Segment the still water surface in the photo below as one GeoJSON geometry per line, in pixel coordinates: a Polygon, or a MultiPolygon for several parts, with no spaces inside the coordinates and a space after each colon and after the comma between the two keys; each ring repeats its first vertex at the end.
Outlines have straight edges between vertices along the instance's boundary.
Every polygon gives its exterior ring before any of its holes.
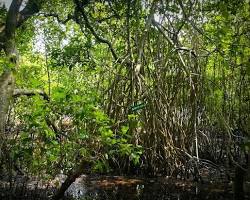
{"type": "Polygon", "coordinates": [[[82,177],[76,180],[76,182],[70,186],[66,193],[67,199],[98,200],[204,200],[229,200],[233,199],[232,186],[230,183],[215,182],[211,183],[209,182],[201,184],[197,184],[187,181],[183,181],[164,178],[152,179],[129,178],[118,176],[112,177],[82,177]]]}

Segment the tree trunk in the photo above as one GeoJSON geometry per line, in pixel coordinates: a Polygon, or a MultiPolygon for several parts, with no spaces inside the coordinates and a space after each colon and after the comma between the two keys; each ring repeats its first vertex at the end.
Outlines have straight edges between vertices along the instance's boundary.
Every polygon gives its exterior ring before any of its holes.
{"type": "Polygon", "coordinates": [[[15,84],[13,73],[10,71],[5,71],[0,77],[0,143],[1,141],[0,146],[1,151],[2,151],[4,139],[5,131],[6,118],[8,110],[10,103],[11,98],[14,90],[14,82],[15,84]]]}
{"type": "Polygon", "coordinates": [[[1,155],[5,148],[4,146],[5,138],[5,127],[8,110],[14,89],[15,84],[13,71],[17,68],[18,64],[18,55],[16,50],[15,37],[16,28],[18,17],[19,9],[22,3],[22,0],[13,0],[10,7],[6,17],[6,23],[4,31],[1,40],[3,42],[3,46],[6,56],[7,57],[9,61],[8,65],[4,66],[1,66],[4,70],[3,74],[0,77],[0,141],[1,155]]]}
{"type": "Polygon", "coordinates": [[[9,66],[0,66],[3,68],[3,72],[0,76],[0,141],[0,149],[2,152],[2,146],[4,142],[5,128],[6,119],[8,110],[13,93],[15,84],[14,73],[13,73],[18,67],[18,53],[16,47],[16,42],[15,37],[16,33],[16,29],[24,22],[33,15],[38,12],[41,6],[41,1],[28,0],[24,9],[20,11],[20,8],[24,0],[12,0],[12,2],[7,13],[5,25],[0,27],[0,52],[3,48],[6,56],[9,61],[9,66]]]}
{"type": "Polygon", "coordinates": [[[32,0],[28,0],[24,9],[20,11],[20,8],[24,0],[12,0],[12,2],[7,13],[5,25],[0,27],[0,52],[3,48],[6,56],[9,61],[9,66],[0,66],[3,68],[3,72],[0,76],[0,141],[0,149],[2,152],[2,145],[4,142],[5,126],[7,113],[13,93],[15,84],[14,73],[13,73],[18,67],[18,53],[16,47],[16,42],[15,37],[16,33],[16,29],[24,22],[33,15],[38,12],[41,6],[42,1],[36,0],[37,1],[32,0]]]}
{"type": "Polygon", "coordinates": [[[52,198],[54,200],[58,200],[62,198],[63,198],[64,194],[66,191],[70,186],[81,174],[85,173],[85,174],[90,172],[88,172],[91,167],[91,161],[82,160],[80,164],[73,170],[70,172],[66,179],[62,184],[58,191],[56,193],[52,198]]]}

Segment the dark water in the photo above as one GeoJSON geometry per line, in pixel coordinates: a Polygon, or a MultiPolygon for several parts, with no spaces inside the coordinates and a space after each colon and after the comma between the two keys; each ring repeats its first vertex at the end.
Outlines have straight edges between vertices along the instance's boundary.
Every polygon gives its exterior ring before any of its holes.
{"type": "Polygon", "coordinates": [[[138,179],[119,177],[104,177],[102,178],[95,178],[89,179],[79,180],[70,187],[66,193],[67,199],[98,200],[197,200],[206,200],[228,200],[233,199],[232,187],[230,183],[211,183],[195,184],[191,182],[185,181],[180,181],[161,178],[162,179],[138,179]]]}
{"type": "MultiPolygon", "coordinates": [[[[75,200],[79,199],[84,200],[233,200],[234,196],[232,190],[232,183],[221,179],[217,181],[204,181],[204,183],[195,183],[192,181],[185,181],[161,177],[157,178],[144,178],[116,176],[85,176],[83,175],[75,181],[65,193],[65,200],[73,199],[75,200]]],[[[0,187],[0,199],[17,199],[30,200],[41,199],[47,200],[52,196],[55,189],[50,189],[41,184],[41,187],[34,182],[29,182],[27,187],[18,187],[14,188],[8,192],[4,187],[0,187]]],[[[66,176],[58,178],[61,183],[65,180],[66,176]]],[[[245,200],[250,199],[250,194],[245,196],[245,200]]]]}

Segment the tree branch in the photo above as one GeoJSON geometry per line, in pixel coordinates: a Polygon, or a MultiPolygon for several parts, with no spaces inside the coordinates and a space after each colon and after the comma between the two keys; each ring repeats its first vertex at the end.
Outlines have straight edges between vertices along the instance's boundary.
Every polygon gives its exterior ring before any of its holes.
{"type": "Polygon", "coordinates": [[[75,18],[74,17],[74,16],[69,14],[67,18],[64,20],[60,19],[59,15],[55,13],[41,13],[39,14],[45,17],[52,17],[56,18],[59,23],[65,24],[69,21],[75,18]]]}
{"type": "MultiPolygon", "coordinates": [[[[110,50],[111,50],[112,55],[116,61],[117,59],[118,61],[118,57],[111,43],[107,39],[103,38],[97,34],[93,27],[91,25],[85,12],[84,13],[84,8],[82,8],[81,3],[80,4],[79,0],[74,0],[74,3],[75,1],[77,12],[78,10],[81,14],[85,22],[86,27],[87,27],[94,36],[96,39],[98,41],[102,43],[103,43],[107,44],[110,50]]],[[[80,22],[77,18],[77,15],[75,18],[77,24],[78,23],[80,26],[80,22]]]]}
{"type": "Polygon", "coordinates": [[[174,49],[175,50],[176,50],[180,61],[183,66],[183,68],[186,74],[188,75],[190,74],[188,70],[185,62],[183,57],[179,51],[179,47],[172,41],[170,37],[166,34],[165,33],[162,29],[160,24],[158,23],[153,19],[152,22],[153,24],[163,36],[171,45],[174,49]]]}
{"type": "Polygon", "coordinates": [[[93,159],[86,159],[82,158],[82,161],[81,159],[80,164],[70,171],[69,174],[66,179],[62,184],[58,191],[55,194],[52,198],[54,200],[58,200],[63,198],[65,192],[70,186],[80,175],[84,173],[85,174],[89,174],[89,172],[95,158],[93,159]]]}
{"type": "Polygon", "coordinates": [[[37,0],[29,0],[26,5],[24,9],[19,12],[18,18],[17,27],[21,26],[22,24],[36,13],[38,13],[41,7],[41,1],[37,0]]]}
{"type": "Polygon", "coordinates": [[[38,90],[34,89],[35,90],[21,89],[15,89],[13,93],[13,97],[18,97],[23,95],[28,96],[40,95],[45,99],[43,100],[50,101],[50,99],[48,95],[43,91],[42,90],[38,90]]]}
{"type": "Polygon", "coordinates": [[[6,24],[5,30],[6,34],[6,37],[10,38],[14,35],[17,23],[17,15],[18,17],[20,7],[22,3],[22,0],[13,0],[11,4],[8,13],[7,11],[6,24]]]}
{"type": "Polygon", "coordinates": [[[108,4],[111,10],[117,18],[120,18],[120,16],[113,7],[111,2],[113,1],[108,0],[108,4]]]}

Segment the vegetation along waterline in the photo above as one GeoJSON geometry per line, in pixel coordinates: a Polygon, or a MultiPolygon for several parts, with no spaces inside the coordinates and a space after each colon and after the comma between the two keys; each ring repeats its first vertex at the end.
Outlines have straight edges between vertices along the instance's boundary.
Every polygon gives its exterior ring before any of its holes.
{"type": "Polygon", "coordinates": [[[244,0],[95,0],[0,0],[0,199],[142,199],[250,199],[250,191],[250,0],[244,0]]]}

